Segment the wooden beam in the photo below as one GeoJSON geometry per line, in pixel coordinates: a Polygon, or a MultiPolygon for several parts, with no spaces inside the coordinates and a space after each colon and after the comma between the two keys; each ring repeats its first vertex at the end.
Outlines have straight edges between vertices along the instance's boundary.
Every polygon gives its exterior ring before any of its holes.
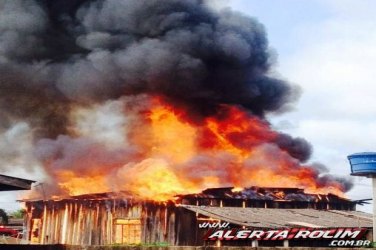
{"type": "Polygon", "coordinates": [[[35,181],[18,178],[4,175],[0,175],[0,191],[20,190],[30,190],[31,188],[31,184],[35,181]]]}

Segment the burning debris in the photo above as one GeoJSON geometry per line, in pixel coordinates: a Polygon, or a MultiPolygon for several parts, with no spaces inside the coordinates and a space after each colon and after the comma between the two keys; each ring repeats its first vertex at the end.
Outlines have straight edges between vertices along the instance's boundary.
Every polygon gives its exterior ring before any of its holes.
{"type": "Polygon", "coordinates": [[[187,205],[208,206],[231,207],[241,207],[278,208],[303,208],[326,209],[349,210],[355,210],[355,205],[362,203],[357,201],[353,201],[331,194],[324,195],[322,194],[317,194],[305,193],[303,189],[296,188],[254,187],[239,189],[233,187],[215,188],[210,188],[205,190],[200,193],[193,194],[177,195],[175,200],[179,204],[187,205]]]}
{"type": "MultiPolygon", "coordinates": [[[[212,10],[205,0],[165,0],[91,1],[87,0],[57,1],[41,0],[37,1],[5,0],[0,3],[1,36],[0,43],[0,102],[2,129],[7,131],[25,122],[32,137],[32,150],[27,154],[35,161],[41,164],[47,176],[49,195],[76,195],[86,193],[127,190],[144,199],[167,200],[177,194],[194,193],[206,188],[226,186],[271,186],[305,188],[306,192],[343,195],[351,186],[350,181],[327,174],[314,166],[306,163],[312,151],[307,141],[274,131],[265,119],[266,113],[286,111],[299,93],[298,88],[274,76],[271,69],[272,65],[271,54],[263,25],[254,19],[228,9],[220,11],[212,10]]],[[[6,144],[3,148],[18,158],[19,152],[10,150],[6,144]]]]}

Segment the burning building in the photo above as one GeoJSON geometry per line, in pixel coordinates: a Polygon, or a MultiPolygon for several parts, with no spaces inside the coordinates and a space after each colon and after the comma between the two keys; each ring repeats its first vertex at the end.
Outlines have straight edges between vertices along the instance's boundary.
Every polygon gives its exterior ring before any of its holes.
{"type": "MultiPolygon", "coordinates": [[[[25,238],[35,243],[50,244],[58,243],[76,245],[135,244],[198,245],[215,245],[217,242],[204,241],[204,236],[207,232],[208,228],[201,228],[198,224],[206,222],[227,222],[233,225],[251,228],[284,228],[299,227],[334,228],[357,227],[370,228],[372,224],[372,217],[367,214],[355,211],[356,202],[333,195],[306,194],[303,190],[295,188],[261,188],[253,187],[238,191],[233,188],[217,188],[205,190],[201,193],[176,196],[174,201],[161,202],[141,200],[135,200],[129,192],[113,193],[89,194],[51,200],[25,200],[27,211],[27,228],[25,238]]],[[[256,244],[250,240],[241,244],[250,245],[256,244]]],[[[309,243],[305,242],[304,245],[317,245],[317,242],[309,243]]],[[[282,243],[274,240],[274,246],[282,243]]],[[[231,241],[229,244],[240,244],[231,241]]]]}
{"type": "Polygon", "coordinates": [[[255,19],[229,9],[215,10],[206,0],[126,0],[122,1],[98,0],[23,0],[5,0],[0,3],[0,17],[4,24],[0,29],[0,84],[1,126],[12,135],[21,134],[15,145],[6,146],[7,160],[17,158],[19,144],[31,146],[22,148],[22,154],[27,156],[25,167],[44,174],[43,193],[36,190],[28,195],[31,200],[27,202],[29,238],[38,242],[56,242],[78,244],[100,244],[110,242],[148,242],[165,241],[174,244],[188,244],[197,242],[183,236],[180,226],[187,225],[197,212],[185,206],[207,205],[220,207],[228,203],[241,207],[279,207],[353,210],[354,204],[342,198],[352,185],[348,179],[330,174],[325,165],[309,162],[312,147],[304,138],[296,138],[275,130],[266,119],[268,113],[278,114],[289,109],[300,93],[299,88],[278,77],[273,68],[273,57],[263,25],[255,19]],[[260,192],[249,188],[238,194],[226,191],[211,197],[210,188],[229,187],[237,188],[256,186],[280,187],[285,189],[260,192]],[[90,193],[112,193],[116,196],[88,195],[90,193]],[[190,195],[206,189],[210,190],[198,195],[190,195]],[[167,202],[176,198],[182,202],[167,202]],[[133,231],[132,236],[122,233],[133,231]]]}
{"type": "MultiPolygon", "coordinates": [[[[145,1],[136,0],[114,1],[76,0],[68,1],[9,1],[0,4],[0,15],[5,19],[4,34],[0,40],[0,47],[3,51],[0,63],[1,84],[0,101],[1,112],[6,118],[1,124],[21,139],[6,147],[9,153],[16,152],[19,144],[30,146],[21,153],[28,156],[25,167],[44,174],[44,188],[48,197],[122,191],[126,190],[143,199],[166,200],[178,194],[197,193],[207,188],[230,186],[240,187],[265,186],[302,188],[311,193],[331,193],[342,196],[352,185],[349,180],[329,174],[327,168],[321,164],[308,162],[312,150],[310,145],[304,138],[296,138],[273,129],[265,117],[269,113],[279,113],[288,109],[299,94],[299,88],[275,76],[272,66],[272,57],[263,25],[256,20],[229,9],[219,10],[211,8],[209,2],[201,0],[145,1]],[[14,20],[14,15],[26,18],[14,20]]],[[[13,159],[19,156],[15,153],[4,159],[13,159]]]]}

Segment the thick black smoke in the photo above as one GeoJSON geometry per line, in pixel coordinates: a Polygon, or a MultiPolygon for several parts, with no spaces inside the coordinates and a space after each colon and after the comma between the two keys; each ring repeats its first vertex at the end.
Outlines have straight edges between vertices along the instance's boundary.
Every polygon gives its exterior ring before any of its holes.
{"type": "Polygon", "coordinates": [[[77,102],[83,103],[99,101],[142,93],[155,93],[166,96],[169,100],[183,102],[197,112],[214,112],[218,104],[235,104],[243,106],[255,114],[262,115],[268,111],[277,111],[283,109],[296,91],[284,81],[269,76],[270,63],[270,54],[264,27],[254,19],[229,10],[217,12],[209,8],[203,0],[107,0],[103,1],[63,0],[1,0],[0,5],[0,71],[3,72],[0,81],[1,90],[0,94],[2,109],[16,116],[29,119],[41,128],[45,136],[52,137],[66,133],[66,115],[70,105],[77,102]]]}
{"type": "MultiPolygon", "coordinates": [[[[268,112],[283,111],[296,96],[297,89],[281,79],[273,77],[271,70],[272,59],[264,27],[256,20],[229,9],[218,11],[209,8],[206,1],[199,0],[17,0],[0,0],[0,126],[7,129],[20,120],[28,121],[37,139],[44,138],[56,139],[60,135],[69,135],[69,113],[75,105],[93,104],[130,95],[157,94],[178,105],[184,105],[191,112],[203,116],[214,113],[221,104],[231,104],[241,106],[253,114],[262,117],[268,112]]],[[[306,161],[311,154],[311,146],[303,139],[295,139],[282,133],[274,143],[300,161],[306,161]]]]}
{"type": "Polygon", "coordinates": [[[312,153],[312,147],[308,141],[303,138],[298,137],[294,138],[287,134],[281,133],[280,133],[277,138],[275,142],[281,149],[286,151],[293,157],[303,162],[307,161],[310,157],[312,153]]]}
{"type": "Polygon", "coordinates": [[[329,185],[333,183],[341,183],[342,187],[343,187],[343,191],[347,192],[347,191],[351,190],[354,184],[349,178],[340,177],[331,175],[323,175],[317,179],[319,186],[324,187],[329,185]]]}

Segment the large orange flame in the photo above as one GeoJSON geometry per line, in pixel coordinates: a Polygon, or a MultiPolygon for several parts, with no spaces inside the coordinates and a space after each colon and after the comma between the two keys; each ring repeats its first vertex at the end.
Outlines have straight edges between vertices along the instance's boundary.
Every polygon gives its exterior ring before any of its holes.
{"type": "Polygon", "coordinates": [[[130,143],[142,148],[143,154],[142,158],[120,163],[118,166],[104,167],[98,166],[92,171],[76,172],[72,170],[60,170],[52,172],[61,189],[65,190],[71,195],[119,190],[131,191],[135,196],[145,199],[160,200],[172,199],[174,195],[179,194],[198,192],[206,188],[232,185],[238,187],[256,186],[283,187],[293,187],[304,188],[307,192],[318,193],[332,193],[343,196],[342,184],[332,181],[324,186],[317,182],[318,173],[312,168],[300,165],[298,161],[271,142],[279,135],[271,129],[268,123],[236,106],[223,105],[218,113],[197,122],[192,122],[184,116],[184,110],[179,110],[158,98],[152,98],[151,107],[145,112],[139,112],[137,125],[132,124],[131,132],[126,135],[130,143]]]}

